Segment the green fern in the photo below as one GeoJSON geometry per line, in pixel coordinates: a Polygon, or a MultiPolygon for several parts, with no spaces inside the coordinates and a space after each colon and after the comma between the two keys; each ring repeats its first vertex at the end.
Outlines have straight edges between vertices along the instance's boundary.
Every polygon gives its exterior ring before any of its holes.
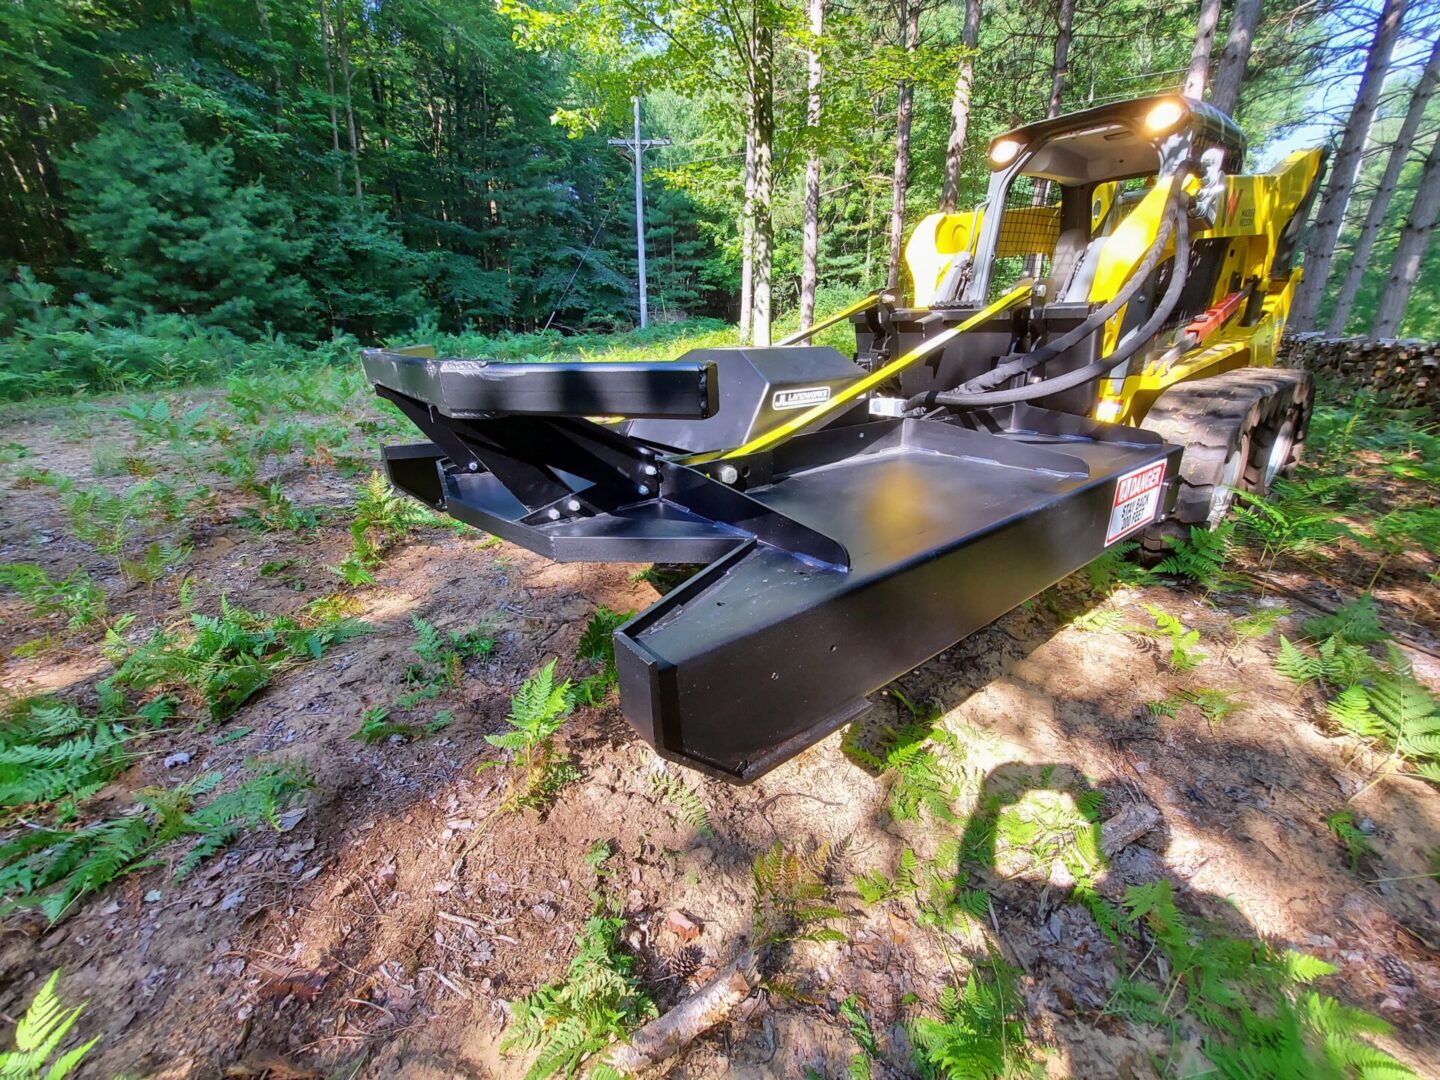
{"type": "Polygon", "coordinates": [[[40,567],[33,564],[0,565],[0,584],[16,592],[36,617],[44,617],[57,613],[67,616],[69,629],[77,630],[103,623],[108,618],[107,599],[104,592],[83,569],[76,569],[61,581],[54,580],[40,567]]]}
{"type": "Polygon", "coordinates": [[[136,756],[129,746],[139,735],[141,725],[154,726],[170,714],[170,701],[161,697],[133,715],[126,709],[123,696],[102,688],[100,708],[96,716],[84,716],[76,706],[51,699],[25,699],[11,706],[0,720],[0,807],[11,808],[50,802],[64,797],[74,801],[83,801],[128,767],[136,756]]]}
{"type": "Polygon", "coordinates": [[[1334,540],[1350,531],[1338,518],[1335,505],[1343,485],[1325,481],[1308,481],[1304,483],[1278,480],[1268,500],[1242,490],[1235,491],[1237,502],[1231,511],[1243,528],[1262,543],[1261,559],[1273,567],[1282,556],[1293,558],[1323,556],[1334,540]]]}
{"type": "Polygon", "coordinates": [[[841,1002],[839,1009],[840,1017],[844,1021],[851,1036],[859,1046],[859,1051],[850,1059],[847,1069],[848,1080],[872,1080],[871,1062],[880,1058],[880,1049],[869,1020],[861,1009],[856,997],[852,995],[841,1002]]]}
{"type": "Polygon", "coordinates": [[[618,682],[613,635],[618,628],[632,617],[633,612],[616,612],[601,604],[586,626],[577,649],[577,660],[599,664],[599,671],[582,678],[576,687],[576,702],[594,706],[601,704],[618,682]]]}
{"type": "Polygon", "coordinates": [[[1120,585],[1140,584],[1148,579],[1150,573],[1129,558],[1139,547],[1138,543],[1127,542],[1116,545],[1088,564],[1081,571],[1092,594],[1107,595],[1120,585]]]}
{"type": "Polygon", "coordinates": [[[1389,1030],[1383,1021],[1304,988],[1313,981],[1333,973],[1333,965],[1293,950],[1277,950],[1260,941],[1239,939],[1208,932],[1177,910],[1168,880],[1130,887],[1124,895],[1124,913],[1115,927],[1122,933],[1139,935],[1144,951],[1164,956],[1166,981],[1164,988],[1131,977],[1120,979],[1107,1010],[1139,1023],[1167,1028],[1179,1037],[1181,1022],[1201,1028],[1204,1052],[1222,1076],[1231,1078],[1296,1077],[1354,1078],[1414,1075],[1402,1064],[1359,1038],[1389,1030]]]}
{"type": "Polygon", "coordinates": [[[1263,639],[1273,633],[1281,620],[1293,614],[1292,610],[1283,606],[1257,608],[1249,613],[1234,620],[1231,624],[1231,629],[1240,640],[1263,639]]]}
{"type": "Polygon", "coordinates": [[[1155,620],[1156,629],[1168,638],[1170,653],[1167,663],[1171,670],[1180,673],[1191,671],[1206,659],[1206,654],[1198,649],[1200,636],[1197,630],[1189,629],[1176,617],[1151,604],[1145,606],[1155,620]]]}
{"type": "Polygon", "coordinates": [[[657,797],[665,801],[675,808],[681,821],[695,829],[702,836],[714,836],[710,825],[708,811],[698,793],[681,779],[659,769],[651,774],[652,787],[657,797]]]}
{"type": "Polygon", "coordinates": [[[189,624],[157,630],[148,641],[132,649],[116,631],[107,636],[107,648],[117,667],[114,683],[142,690],[155,687],[192,689],[201,699],[213,720],[224,719],[271,682],[276,674],[299,663],[320,659],[327,649],[371,631],[369,626],[349,618],[317,620],[308,616],[271,616],[239,609],[222,596],[219,616],[191,614],[189,624]]]}
{"type": "Polygon", "coordinates": [[[920,1075],[927,1080],[964,1077],[968,1080],[1002,1080],[1043,1075],[1035,1053],[1027,1041],[1023,1023],[1024,1005],[1017,982],[1019,972],[992,953],[983,967],[972,969],[963,986],[946,986],[938,1002],[939,1017],[918,1016],[906,1025],[913,1047],[914,1061],[920,1075]]]}
{"type": "MultiPolygon", "coordinates": [[[[561,787],[578,777],[578,772],[566,762],[558,758],[553,739],[573,707],[570,681],[555,682],[555,660],[551,661],[524,683],[513,697],[507,721],[510,730],[484,737],[488,743],[512,754],[517,773],[501,808],[511,810],[523,807],[543,809],[561,787]]],[[[481,770],[497,766],[500,762],[488,762],[479,766],[481,770]]]]}
{"type": "Polygon", "coordinates": [[[1379,612],[1370,593],[1365,593],[1361,597],[1347,603],[1332,614],[1307,620],[1303,624],[1304,635],[1314,641],[1321,641],[1333,637],[1344,643],[1358,645],[1365,645],[1386,640],[1390,636],[1380,625],[1379,612]]]}
{"type": "Polygon", "coordinates": [[[278,813],[302,794],[310,782],[303,770],[287,766],[267,766],[235,789],[196,809],[195,799],[213,789],[223,774],[209,773],[176,788],[138,791],[132,812],[75,829],[41,828],[26,830],[0,848],[0,915],[21,908],[37,908],[55,924],[79,902],[118,878],[154,865],[154,857],[168,844],[183,837],[195,837],[195,843],[179,862],[176,877],[182,877],[230,843],[242,830],[267,822],[278,825],[278,813]]]}
{"type": "Polygon", "coordinates": [[[563,981],[545,986],[510,1004],[514,1023],[500,1043],[502,1052],[540,1051],[524,1074],[525,1080],[544,1080],[555,1075],[574,1076],[588,1060],[657,1012],[633,974],[634,958],[620,951],[619,940],[625,920],[598,910],[586,923],[563,981]]]}
{"type": "Polygon", "coordinates": [[[100,1042],[98,1037],[78,1045],[57,1057],[53,1057],[85,1008],[85,1004],[67,1009],[59,997],[58,988],[60,971],[52,973],[27,1007],[15,1027],[15,1050],[0,1053],[0,1078],[7,1080],[62,1080],[72,1075],[87,1055],[100,1042]]]}
{"type": "Polygon", "coordinates": [[[954,734],[941,724],[939,711],[918,708],[898,691],[892,690],[892,694],[912,716],[913,722],[881,730],[876,745],[865,745],[864,740],[874,733],[858,725],[852,725],[842,744],[842,751],[853,760],[881,774],[888,780],[888,812],[896,821],[918,821],[926,814],[942,821],[952,823],[958,820],[953,805],[962,794],[969,779],[965,769],[965,751],[954,734]]]}
{"type": "Polygon", "coordinates": [[[826,879],[831,853],[830,845],[824,844],[804,855],[786,848],[780,840],[773,845],[757,856],[752,866],[753,940],[757,949],[788,941],[844,941],[844,933],[827,924],[844,919],[844,913],[827,901],[830,889],[826,879]]]}
{"type": "Polygon", "coordinates": [[[1177,538],[1173,543],[1169,554],[1154,567],[1154,573],[1175,576],[1195,582],[1208,592],[1234,584],[1235,575],[1226,570],[1226,566],[1232,556],[1235,544],[1236,521],[1230,520],[1211,528],[1192,524],[1188,537],[1177,538]]]}

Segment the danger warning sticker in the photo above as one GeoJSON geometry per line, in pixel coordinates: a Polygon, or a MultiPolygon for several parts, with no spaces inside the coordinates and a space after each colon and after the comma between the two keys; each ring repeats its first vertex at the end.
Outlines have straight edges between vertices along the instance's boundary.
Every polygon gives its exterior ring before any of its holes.
{"type": "Polygon", "coordinates": [[[1105,544],[1109,546],[1128,534],[1152,522],[1157,511],[1164,480],[1166,463],[1162,461],[1133,471],[1120,477],[1116,486],[1105,544]]]}

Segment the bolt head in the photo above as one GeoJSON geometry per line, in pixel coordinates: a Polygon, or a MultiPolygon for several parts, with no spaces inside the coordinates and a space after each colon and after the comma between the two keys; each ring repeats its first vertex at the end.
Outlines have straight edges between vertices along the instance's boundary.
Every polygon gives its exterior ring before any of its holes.
{"type": "Polygon", "coordinates": [[[642,468],[643,473],[648,476],[654,476],[658,474],[658,467],[648,464],[642,468]]]}
{"type": "Polygon", "coordinates": [[[565,503],[566,510],[572,513],[578,513],[581,509],[581,503],[575,499],[570,499],[565,503]]]}
{"type": "Polygon", "coordinates": [[[547,517],[551,520],[557,520],[560,518],[561,514],[557,508],[551,507],[547,512],[547,517]]]}
{"type": "Polygon", "coordinates": [[[728,485],[732,485],[737,482],[739,475],[737,468],[731,464],[726,464],[719,467],[716,474],[718,479],[722,482],[728,485]]]}
{"type": "Polygon", "coordinates": [[[467,466],[468,471],[473,472],[477,472],[479,468],[478,462],[474,461],[470,461],[467,466]]]}
{"type": "Polygon", "coordinates": [[[650,494],[650,488],[646,485],[642,484],[637,487],[638,495],[647,496],[650,494]]]}

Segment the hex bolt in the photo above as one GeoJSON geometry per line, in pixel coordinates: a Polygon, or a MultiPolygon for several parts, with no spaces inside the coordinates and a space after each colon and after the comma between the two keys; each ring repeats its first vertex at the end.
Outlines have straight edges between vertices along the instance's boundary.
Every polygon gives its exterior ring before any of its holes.
{"type": "Polygon", "coordinates": [[[550,520],[558,520],[561,515],[560,511],[556,508],[552,507],[547,511],[547,515],[550,520]]]}
{"type": "Polygon", "coordinates": [[[717,471],[717,478],[722,482],[728,485],[732,485],[736,483],[739,477],[738,471],[734,465],[724,464],[717,471]]]}
{"type": "Polygon", "coordinates": [[[646,485],[642,484],[637,487],[638,495],[647,496],[650,494],[650,488],[646,485]]]}
{"type": "Polygon", "coordinates": [[[581,511],[581,503],[575,499],[569,499],[565,505],[568,512],[575,513],[581,511]]]}
{"type": "Polygon", "coordinates": [[[472,460],[468,463],[467,467],[468,471],[472,472],[476,472],[479,470],[479,466],[478,462],[472,460]]]}
{"type": "Polygon", "coordinates": [[[651,464],[646,464],[641,471],[648,476],[654,476],[658,474],[658,468],[651,464]]]}

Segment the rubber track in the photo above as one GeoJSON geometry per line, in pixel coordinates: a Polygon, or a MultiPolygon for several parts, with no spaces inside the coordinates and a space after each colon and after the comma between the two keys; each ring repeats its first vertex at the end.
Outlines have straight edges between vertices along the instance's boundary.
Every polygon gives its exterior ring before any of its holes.
{"type": "MultiPolygon", "coordinates": [[[[1279,419],[1298,406],[1296,445],[1298,451],[1310,415],[1312,381],[1308,372],[1271,368],[1246,368],[1178,384],[1164,391],[1152,405],[1141,426],[1184,448],[1175,518],[1185,526],[1207,522],[1214,488],[1222,476],[1226,460],[1243,439],[1270,423],[1277,427],[1279,419]]],[[[1246,479],[1251,479],[1252,470],[1247,462],[1246,479]]],[[[1256,448],[1252,446],[1250,457],[1253,462],[1256,448]]]]}

